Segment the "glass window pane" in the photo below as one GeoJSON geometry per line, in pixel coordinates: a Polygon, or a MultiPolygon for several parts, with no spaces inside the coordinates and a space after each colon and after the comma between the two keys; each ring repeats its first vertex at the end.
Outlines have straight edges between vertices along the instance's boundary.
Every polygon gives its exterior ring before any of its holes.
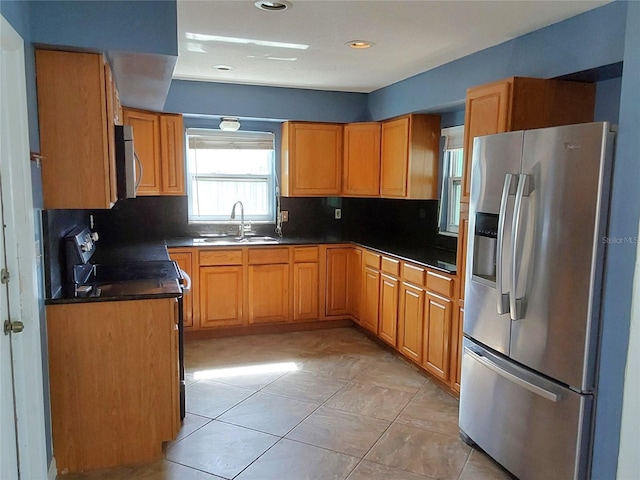
{"type": "Polygon", "coordinates": [[[244,181],[201,179],[194,178],[192,184],[192,194],[190,198],[193,214],[197,215],[229,217],[234,203],[239,200],[243,202],[245,216],[269,215],[270,206],[268,200],[268,183],[267,179],[260,181],[244,181]]]}

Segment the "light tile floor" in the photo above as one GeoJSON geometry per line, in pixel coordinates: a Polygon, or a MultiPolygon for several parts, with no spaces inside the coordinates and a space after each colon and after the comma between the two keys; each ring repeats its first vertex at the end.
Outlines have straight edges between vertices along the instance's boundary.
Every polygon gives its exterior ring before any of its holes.
{"type": "Polygon", "coordinates": [[[512,478],[488,457],[464,444],[458,437],[457,418],[458,402],[410,364],[368,338],[356,328],[342,328],[316,331],[191,341],[186,342],[187,416],[177,439],[166,446],[164,459],[154,464],[60,476],[59,480],[114,480],[125,479],[148,480],[214,480],[218,479],[259,480],[400,480],[450,479],[455,480],[504,480],[512,478]],[[285,363],[290,361],[298,370],[228,376],[219,378],[200,378],[220,369],[285,363]]]}

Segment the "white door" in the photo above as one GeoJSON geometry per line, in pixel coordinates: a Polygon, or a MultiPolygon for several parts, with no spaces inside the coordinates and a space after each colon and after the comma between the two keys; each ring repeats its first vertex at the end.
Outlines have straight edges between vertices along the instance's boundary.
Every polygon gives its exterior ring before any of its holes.
{"type": "Polygon", "coordinates": [[[2,312],[0,326],[7,318],[24,323],[24,332],[7,336],[0,332],[0,370],[2,377],[0,387],[0,479],[46,479],[48,476],[44,414],[44,399],[39,304],[41,276],[35,241],[36,218],[32,195],[27,113],[24,42],[20,36],[0,14],[0,195],[2,207],[2,268],[7,268],[10,275],[9,283],[0,283],[2,312]]]}
{"type": "MultiPolygon", "coordinates": [[[[11,334],[0,333],[0,479],[13,479],[18,478],[18,465],[15,418],[15,410],[11,345],[11,334]]],[[[8,299],[9,300],[7,285],[3,283],[0,287],[0,321],[3,325],[9,317],[8,299]]],[[[3,270],[6,266],[5,253],[4,227],[0,233],[0,265],[3,270]]],[[[0,217],[1,225],[5,225],[1,202],[0,205],[0,217]]],[[[2,194],[1,181],[0,183],[0,199],[2,194]]]]}

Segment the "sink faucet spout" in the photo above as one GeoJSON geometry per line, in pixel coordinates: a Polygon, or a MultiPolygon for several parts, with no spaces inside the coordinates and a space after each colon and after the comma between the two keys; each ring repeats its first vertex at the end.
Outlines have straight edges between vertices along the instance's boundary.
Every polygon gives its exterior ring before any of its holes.
{"type": "Polygon", "coordinates": [[[236,216],[236,206],[240,204],[240,211],[241,219],[239,227],[239,236],[242,241],[245,237],[245,228],[244,211],[244,207],[242,201],[238,201],[233,204],[231,215],[230,216],[231,220],[235,220],[236,216]]]}

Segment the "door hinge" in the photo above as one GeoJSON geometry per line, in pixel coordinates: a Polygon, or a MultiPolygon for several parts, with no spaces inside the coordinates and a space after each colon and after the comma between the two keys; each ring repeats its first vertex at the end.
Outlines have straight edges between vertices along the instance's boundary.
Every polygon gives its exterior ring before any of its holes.
{"type": "Polygon", "coordinates": [[[5,335],[9,335],[9,333],[16,333],[14,334],[21,333],[24,329],[24,323],[20,321],[16,321],[6,320],[4,322],[4,333],[5,335]]]}
{"type": "Polygon", "coordinates": [[[7,268],[2,268],[0,271],[0,282],[3,284],[7,284],[10,280],[10,273],[7,268]]]}

